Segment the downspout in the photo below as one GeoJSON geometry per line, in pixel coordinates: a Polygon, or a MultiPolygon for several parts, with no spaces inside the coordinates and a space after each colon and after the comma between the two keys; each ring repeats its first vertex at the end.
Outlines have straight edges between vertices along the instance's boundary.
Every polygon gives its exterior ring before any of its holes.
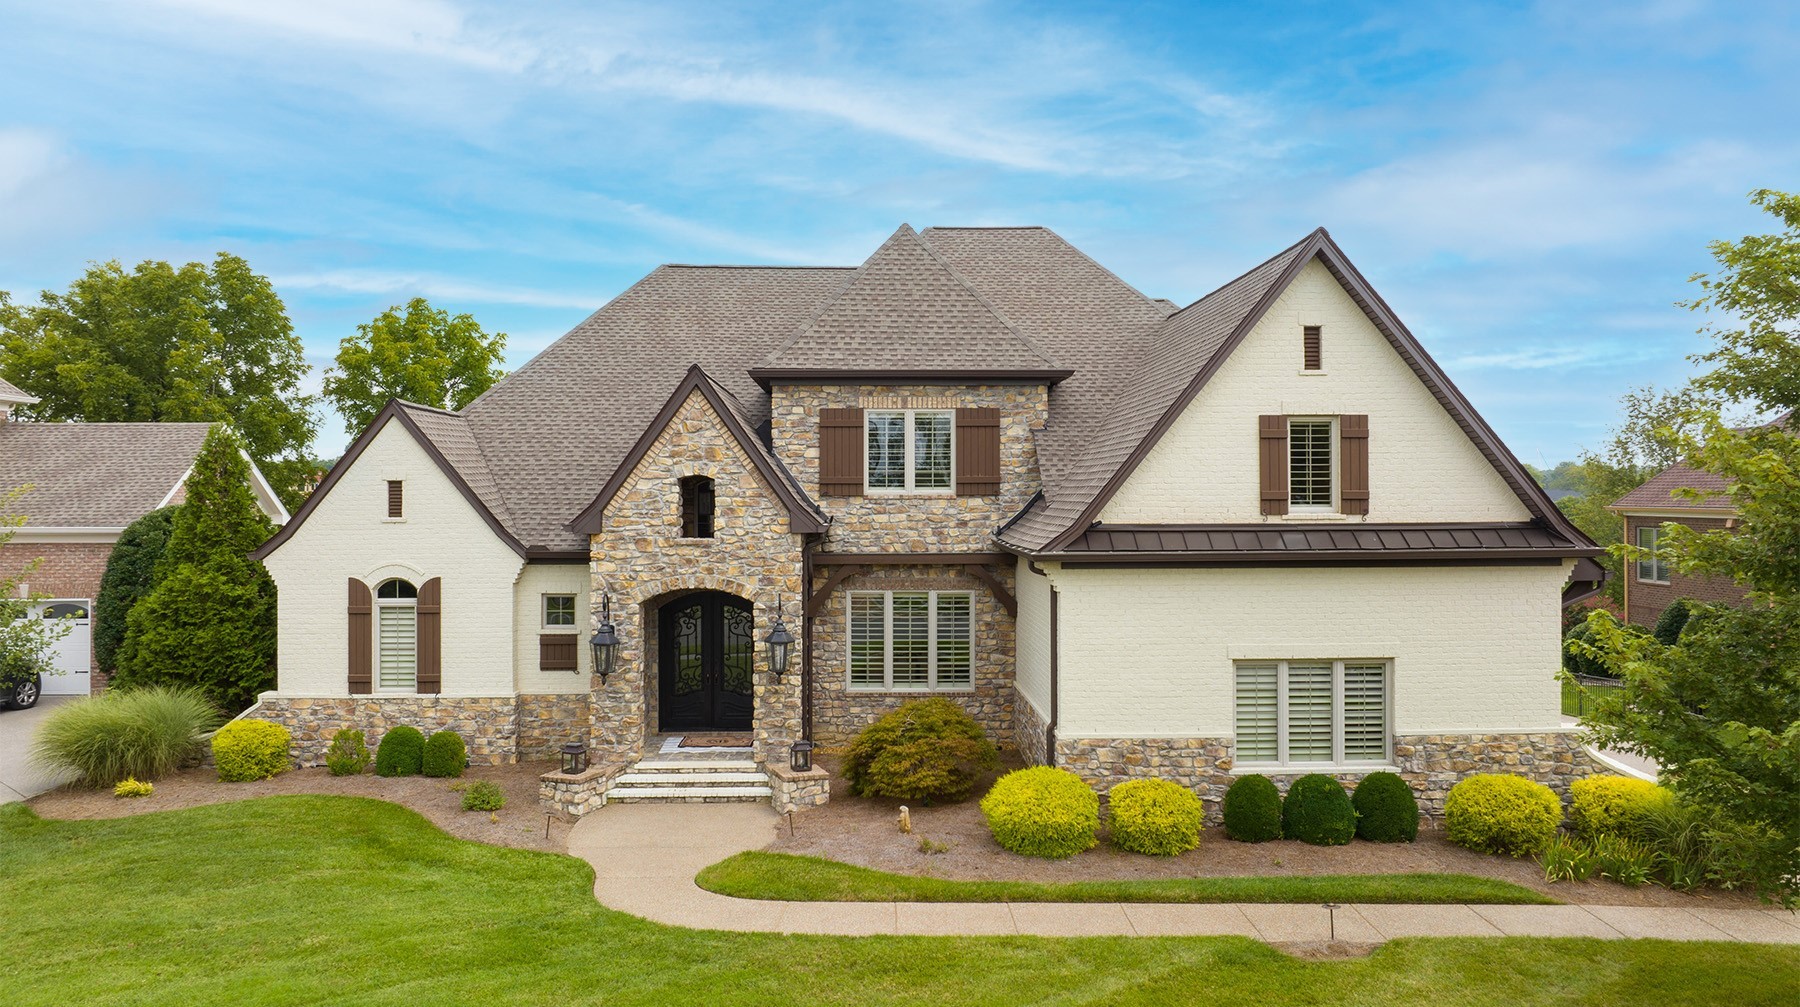
{"type": "MultiPolygon", "coordinates": [[[[1058,724],[1059,663],[1059,593],[1051,583],[1050,610],[1050,658],[1049,662],[1050,682],[1050,710],[1049,721],[1045,728],[1045,749],[1046,765],[1054,767],[1056,763],[1056,732],[1058,724]]],[[[1048,579],[1047,573],[1033,561],[1027,560],[1028,571],[1048,579]]]]}
{"type": "MultiPolygon", "coordinates": [[[[1632,562],[1627,556],[1621,563],[1622,610],[1623,620],[1628,625],[1631,621],[1630,598],[1630,584],[1633,579],[1630,575],[1632,571],[1632,562]]],[[[1622,529],[1621,534],[1621,540],[1627,547],[1631,546],[1630,535],[1630,522],[1629,515],[1621,514],[1622,529]]]]}
{"type": "Polygon", "coordinates": [[[813,553],[814,535],[803,538],[802,549],[802,586],[801,595],[802,613],[802,665],[801,669],[802,687],[802,711],[801,740],[813,741],[813,630],[814,618],[810,604],[811,589],[813,582],[813,553]]]}

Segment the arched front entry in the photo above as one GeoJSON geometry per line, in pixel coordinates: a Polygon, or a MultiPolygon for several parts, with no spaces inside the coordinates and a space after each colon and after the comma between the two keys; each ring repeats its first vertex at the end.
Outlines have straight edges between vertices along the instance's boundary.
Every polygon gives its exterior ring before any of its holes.
{"type": "Polygon", "coordinates": [[[751,607],[748,601],[720,592],[702,592],[669,600],[660,606],[659,713],[660,731],[746,731],[752,729],[755,644],[751,607]]]}

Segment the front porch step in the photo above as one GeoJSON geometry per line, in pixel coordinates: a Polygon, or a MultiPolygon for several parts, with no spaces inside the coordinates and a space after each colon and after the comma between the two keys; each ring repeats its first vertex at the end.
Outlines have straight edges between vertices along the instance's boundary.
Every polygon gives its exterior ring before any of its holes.
{"type": "Polygon", "coordinates": [[[613,787],[606,795],[607,802],[628,803],[646,802],[695,803],[743,801],[769,801],[772,794],[771,788],[764,784],[731,786],[676,786],[622,785],[613,787]]]}
{"type": "Polygon", "coordinates": [[[763,771],[753,759],[744,759],[665,760],[649,759],[638,761],[630,771],[634,773],[647,772],[693,774],[700,774],[720,772],[752,772],[761,777],[763,771]]]}
{"type": "Polygon", "coordinates": [[[640,766],[619,776],[616,781],[617,786],[642,785],[684,787],[711,784],[745,784],[764,785],[768,781],[765,773],[754,771],[691,771],[671,772],[658,770],[640,771],[647,767],[640,766]]]}

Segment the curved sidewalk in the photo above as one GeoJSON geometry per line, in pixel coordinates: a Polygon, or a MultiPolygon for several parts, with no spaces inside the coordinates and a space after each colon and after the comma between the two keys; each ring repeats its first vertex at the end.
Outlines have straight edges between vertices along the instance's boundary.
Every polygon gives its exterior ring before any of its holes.
{"type": "MultiPolygon", "coordinates": [[[[604,906],[665,924],[702,929],[836,935],[1245,936],[1273,943],[1320,942],[1332,939],[1332,912],[1318,905],[1256,904],[920,903],[783,902],[741,899],[704,891],[693,880],[699,869],[742,851],[763,848],[784,823],[767,805],[747,804],[614,804],[581,819],[569,835],[569,852],[590,862],[596,870],[595,895],[604,906]]],[[[1335,940],[1370,944],[1410,936],[1544,936],[1800,943],[1800,917],[1780,910],[1588,906],[1350,905],[1335,911],[1335,940]]]]}

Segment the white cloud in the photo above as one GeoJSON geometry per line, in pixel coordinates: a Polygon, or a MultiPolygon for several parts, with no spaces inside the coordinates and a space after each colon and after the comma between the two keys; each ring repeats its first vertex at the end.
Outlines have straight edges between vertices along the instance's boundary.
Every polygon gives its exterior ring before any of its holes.
{"type": "Polygon", "coordinates": [[[538,290],[529,288],[497,286],[423,273],[371,270],[340,269],[315,272],[278,275],[271,278],[277,289],[290,288],[356,294],[380,294],[403,298],[420,296],[452,303],[439,306],[452,307],[459,303],[557,308],[595,309],[609,299],[608,295],[538,290]]]}
{"type": "Polygon", "coordinates": [[[470,31],[466,17],[456,5],[438,0],[307,0],[300,2],[269,0],[247,3],[236,0],[158,0],[161,4],[259,32],[292,39],[302,37],[326,43],[442,59],[483,69],[516,72],[523,69],[534,55],[530,49],[491,35],[477,36],[470,31]]]}

